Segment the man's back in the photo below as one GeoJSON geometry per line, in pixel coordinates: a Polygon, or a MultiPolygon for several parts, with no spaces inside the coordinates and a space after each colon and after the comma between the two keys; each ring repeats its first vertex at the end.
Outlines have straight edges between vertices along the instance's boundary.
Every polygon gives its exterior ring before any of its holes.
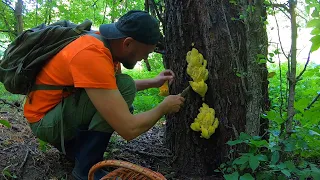
{"type": "MultiPolygon", "coordinates": [[[[59,85],[66,85],[68,86],[73,85],[76,87],[84,88],[88,87],[93,88],[117,89],[114,73],[119,64],[114,64],[112,58],[110,51],[107,49],[101,41],[92,36],[85,35],[71,43],[63,49],[55,56],[48,63],[39,74],[36,80],[36,84],[59,85]]],[[[31,93],[27,99],[24,108],[24,114],[28,121],[31,123],[39,121],[48,111],[56,106],[60,102],[62,97],[62,90],[38,90],[31,93]],[[30,105],[29,97],[32,100],[30,105]]],[[[68,96],[70,94],[65,92],[64,97],[68,96]]]]}

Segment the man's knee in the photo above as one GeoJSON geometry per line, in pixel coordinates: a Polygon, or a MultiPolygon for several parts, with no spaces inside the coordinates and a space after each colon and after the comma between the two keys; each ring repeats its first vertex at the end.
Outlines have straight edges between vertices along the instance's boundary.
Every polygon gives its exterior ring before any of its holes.
{"type": "Polygon", "coordinates": [[[116,77],[117,85],[120,92],[127,103],[129,108],[131,106],[133,102],[137,91],[135,82],[132,77],[126,74],[117,74],[116,77]]]}

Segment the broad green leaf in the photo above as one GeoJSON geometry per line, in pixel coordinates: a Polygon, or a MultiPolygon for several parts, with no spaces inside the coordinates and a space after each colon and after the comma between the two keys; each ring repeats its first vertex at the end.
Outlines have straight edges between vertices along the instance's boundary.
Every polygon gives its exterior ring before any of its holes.
{"type": "Polygon", "coordinates": [[[238,180],[239,178],[239,173],[237,172],[235,172],[231,174],[226,174],[223,176],[225,179],[226,180],[238,180]]]}
{"type": "Polygon", "coordinates": [[[250,168],[254,171],[258,168],[260,163],[258,157],[256,156],[251,156],[249,160],[249,164],[250,168]]]}
{"type": "Polygon", "coordinates": [[[233,161],[233,164],[239,164],[240,165],[245,163],[248,162],[249,158],[248,156],[242,156],[238,158],[233,161]]]}
{"type": "Polygon", "coordinates": [[[281,171],[286,177],[290,177],[291,175],[290,171],[283,169],[285,170],[281,170],[281,171]]]}
{"type": "Polygon", "coordinates": [[[313,52],[317,50],[320,46],[320,35],[317,35],[313,37],[309,40],[312,42],[311,52],[313,52]]]}
{"type": "Polygon", "coordinates": [[[279,151],[275,151],[272,153],[271,160],[271,164],[274,165],[279,161],[280,156],[279,151]]]}
{"type": "Polygon", "coordinates": [[[270,58],[271,57],[274,57],[274,53],[269,53],[270,58]]]}
{"type": "Polygon", "coordinates": [[[268,161],[268,157],[266,155],[262,154],[259,154],[255,156],[257,157],[259,161],[268,161]]]}
{"type": "Polygon", "coordinates": [[[259,64],[262,64],[267,63],[267,60],[265,59],[260,59],[259,62],[259,64]]]}
{"type": "Polygon", "coordinates": [[[276,166],[281,170],[282,170],[286,168],[286,164],[282,162],[281,162],[277,165],[276,166]]]}
{"type": "Polygon", "coordinates": [[[11,128],[11,124],[6,120],[0,120],[0,124],[1,124],[9,128],[11,128]]]}
{"type": "Polygon", "coordinates": [[[251,174],[247,173],[242,176],[240,176],[240,180],[254,180],[254,179],[251,174]]]}
{"type": "Polygon", "coordinates": [[[225,144],[229,144],[227,145],[231,146],[242,143],[244,141],[240,140],[235,140],[233,141],[229,141],[225,144]]]}
{"type": "Polygon", "coordinates": [[[311,27],[316,27],[320,26],[320,19],[313,19],[308,22],[306,27],[310,28],[311,27]]]}
{"type": "Polygon", "coordinates": [[[251,136],[250,135],[243,132],[241,132],[239,138],[241,140],[246,140],[251,139],[251,136]]]}
{"type": "Polygon", "coordinates": [[[248,167],[249,163],[250,162],[245,162],[247,163],[242,164],[239,169],[241,170],[239,171],[243,171],[248,167]]]}
{"type": "Polygon", "coordinates": [[[291,172],[295,170],[296,168],[296,167],[293,161],[285,161],[285,164],[289,171],[291,171],[291,172]]]}
{"type": "Polygon", "coordinates": [[[251,140],[250,143],[255,146],[258,147],[268,147],[268,142],[265,140],[258,140],[260,141],[251,140]]]}
{"type": "Polygon", "coordinates": [[[312,35],[316,35],[320,34],[320,28],[316,28],[312,30],[310,34],[312,35]]]}

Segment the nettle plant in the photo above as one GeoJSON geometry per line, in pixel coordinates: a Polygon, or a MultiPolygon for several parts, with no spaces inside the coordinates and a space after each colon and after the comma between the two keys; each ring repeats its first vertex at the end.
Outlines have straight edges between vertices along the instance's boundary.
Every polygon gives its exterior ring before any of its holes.
{"type": "MultiPolygon", "coordinates": [[[[267,142],[260,136],[251,136],[245,133],[241,133],[238,139],[232,141],[228,141],[227,144],[231,146],[242,145],[241,147],[247,149],[246,153],[239,153],[238,158],[234,159],[230,158],[230,160],[225,163],[221,164],[219,168],[214,171],[223,173],[226,180],[254,180],[252,179],[263,180],[286,179],[295,177],[299,177],[299,179],[311,178],[316,179],[320,179],[320,170],[316,164],[304,160],[299,154],[303,151],[308,150],[308,147],[302,138],[281,138],[280,131],[276,130],[268,132],[274,137],[274,141],[267,142]]],[[[231,157],[235,155],[233,148],[230,152],[231,157]]]]}

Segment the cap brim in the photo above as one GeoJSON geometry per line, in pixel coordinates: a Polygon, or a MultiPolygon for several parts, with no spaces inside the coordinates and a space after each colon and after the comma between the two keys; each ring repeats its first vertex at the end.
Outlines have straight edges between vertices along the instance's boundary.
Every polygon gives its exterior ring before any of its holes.
{"type": "Polygon", "coordinates": [[[100,34],[107,39],[117,39],[127,37],[127,36],[122,33],[116,28],[115,23],[110,23],[112,24],[104,24],[99,27],[100,34]]]}

